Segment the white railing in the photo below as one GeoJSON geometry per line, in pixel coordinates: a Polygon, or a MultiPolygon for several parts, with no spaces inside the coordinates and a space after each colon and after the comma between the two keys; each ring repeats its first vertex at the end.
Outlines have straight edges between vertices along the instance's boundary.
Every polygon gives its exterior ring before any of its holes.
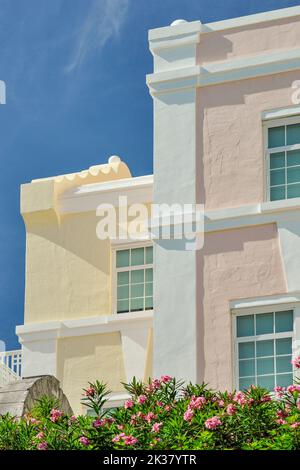
{"type": "Polygon", "coordinates": [[[0,352],[0,387],[19,380],[21,379],[22,350],[16,350],[14,351],[0,352]]]}

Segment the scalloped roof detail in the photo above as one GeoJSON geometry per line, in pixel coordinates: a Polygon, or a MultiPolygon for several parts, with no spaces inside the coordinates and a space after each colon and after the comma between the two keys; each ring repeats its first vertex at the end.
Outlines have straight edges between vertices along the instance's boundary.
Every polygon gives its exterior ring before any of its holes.
{"type": "Polygon", "coordinates": [[[67,174],[44,178],[36,179],[32,180],[31,183],[37,183],[51,180],[58,185],[57,189],[60,192],[73,187],[85,184],[99,183],[104,182],[132,177],[131,173],[127,165],[121,161],[120,157],[111,156],[106,164],[94,165],[85,170],[74,173],[67,174]]]}

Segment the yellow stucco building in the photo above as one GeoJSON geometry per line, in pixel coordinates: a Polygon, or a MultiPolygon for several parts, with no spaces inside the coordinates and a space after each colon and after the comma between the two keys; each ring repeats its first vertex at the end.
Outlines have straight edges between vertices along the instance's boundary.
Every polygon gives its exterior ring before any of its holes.
{"type": "MultiPolygon", "coordinates": [[[[124,240],[99,240],[96,231],[99,220],[96,211],[98,206],[108,202],[118,210],[119,196],[127,197],[129,202],[150,203],[152,198],[152,176],[132,178],[129,169],[117,156],[110,158],[107,164],[92,167],[79,173],[32,181],[21,186],[21,211],[26,227],[26,281],[24,325],[17,328],[23,351],[22,371],[24,378],[33,375],[53,374],[58,378],[75,412],[83,412],[79,400],[84,386],[96,379],[104,380],[112,391],[112,402],[117,403],[124,398],[121,382],[127,382],[134,376],[144,379],[151,374],[152,346],[152,296],[147,307],[141,306],[138,299],[126,316],[117,315],[118,307],[115,300],[114,281],[116,262],[116,252],[125,255],[129,252],[138,255],[147,249],[147,243],[140,247],[131,242],[129,251],[124,240]]],[[[125,267],[121,269],[123,276],[133,267],[125,267]]],[[[119,289],[127,290],[121,285],[119,289]]]]}

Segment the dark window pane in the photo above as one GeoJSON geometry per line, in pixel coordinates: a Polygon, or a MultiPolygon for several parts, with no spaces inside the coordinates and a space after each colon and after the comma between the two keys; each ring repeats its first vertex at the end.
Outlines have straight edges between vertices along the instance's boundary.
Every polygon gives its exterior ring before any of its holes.
{"type": "Polygon", "coordinates": [[[256,316],[256,335],[268,334],[273,333],[273,313],[267,313],[265,314],[261,314],[256,316]]]}
{"type": "Polygon", "coordinates": [[[285,129],[284,125],[279,127],[268,128],[268,144],[269,148],[281,147],[285,146],[285,129]]]}
{"type": "Polygon", "coordinates": [[[273,201],[277,200],[281,200],[285,199],[285,188],[284,186],[281,186],[277,187],[271,188],[270,195],[270,200],[273,201]]]}
{"type": "Polygon", "coordinates": [[[278,153],[274,153],[270,154],[270,169],[282,168],[285,167],[285,152],[276,152],[278,153]]]}
{"type": "Polygon", "coordinates": [[[287,166],[289,166],[300,165],[300,150],[295,150],[293,151],[288,151],[287,154],[287,166]]]}
{"type": "Polygon", "coordinates": [[[271,170],[270,175],[270,182],[271,186],[285,184],[285,170],[283,169],[279,169],[281,170],[271,170]]]}
{"type": "Polygon", "coordinates": [[[276,333],[293,331],[293,310],[289,311],[279,312],[276,312],[275,317],[275,329],[276,333]]]}
{"type": "Polygon", "coordinates": [[[121,267],[125,267],[129,266],[129,250],[120,250],[122,251],[117,251],[116,258],[116,265],[118,268],[121,267]]]}
{"type": "Polygon", "coordinates": [[[239,343],[239,359],[253,358],[255,357],[255,353],[254,342],[246,342],[244,343],[239,343]]]}
{"type": "Polygon", "coordinates": [[[287,198],[293,198],[300,197],[300,184],[292,184],[294,185],[289,185],[287,188],[287,198]]]}
{"type": "Polygon", "coordinates": [[[300,143],[300,124],[293,124],[295,125],[291,125],[287,126],[287,145],[291,145],[298,144],[300,143]]]}
{"type": "Polygon", "coordinates": [[[239,337],[252,336],[254,335],[254,316],[252,315],[244,315],[246,316],[241,316],[237,317],[237,336],[239,337]]]}

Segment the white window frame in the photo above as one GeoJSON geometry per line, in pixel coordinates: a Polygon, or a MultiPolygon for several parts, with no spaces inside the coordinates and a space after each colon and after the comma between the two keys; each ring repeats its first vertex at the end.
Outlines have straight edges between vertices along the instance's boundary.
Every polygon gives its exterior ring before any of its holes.
{"type": "MultiPolygon", "coordinates": [[[[112,262],[111,268],[112,276],[112,285],[111,289],[112,293],[112,314],[124,315],[131,313],[141,313],[146,310],[142,310],[134,312],[125,312],[121,314],[117,313],[117,273],[123,271],[129,271],[141,269],[146,269],[153,268],[153,264],[140,265],[132,267],[131,266],[123,268],[116,268],[116,255],[117,251],[124,250],[128,250],[136,248],[140,248],[153,247],[153,243],[150,241],[148,242],[134,242],[118,244],[113,246],[112,251],[112,258],[111,256],[112,262]]],[[[147,309],[146,312],[150,312],[154,309],[147,309]]]]}
{"type": "MultiPolygon", "coordinates": [[[[277,339],[291,337],[292,339],[292,357],[300,353],[300,303],[294,303],[278,304],[277,302],[271,305],[265,305],[242,308],[232,309],[232,342],[233,346],[232,351],[233,376],[232,378],[233,388],[239,390],[239,369],[238,348],[238,344],[241,342],[254,341],[258,339],[268,340],[269,339],[277,339]],[[237,319],[238,316],[255,315],[276,312],[288,311],[293,310],[293,332],[274,333],[267,335],[254,336],[238,338],[236,329],[237,319]]],[[[293,379],[298,376],[297,371],[293,368],[293,379]]],[[[254,298],[253,303],[257,304],[254,298]]]]}
{"type": "MultiPolygon", "coordinates": [[[[300,150],[300,144],[291,145],[282,147],[277,147],[273,149],[268,149],[268,129],[271,128],[290,125],[295,124],[300,124],[300,111],[299,114],[295,116],[291,116],[283,118],[271,119],[265,120],[263,123],[264,143],[265,155],[264,174],[265,188],[264,195],[265,201],[272,202],[277,202],[275,201],[271,201],[270,190],[270,154],[273,153],[283,152],[294,150],[300,150]]],[[[281,201],[286,201],[291,200],[286,197],[281,201]]],[[[287,167],[285,164],[285,171],[287,174],[287,167]]],[[[284,187],[287,188],[287,183],[284,187]]],[[[293,183],[298,185],[300,183],[293,183]]]]}

